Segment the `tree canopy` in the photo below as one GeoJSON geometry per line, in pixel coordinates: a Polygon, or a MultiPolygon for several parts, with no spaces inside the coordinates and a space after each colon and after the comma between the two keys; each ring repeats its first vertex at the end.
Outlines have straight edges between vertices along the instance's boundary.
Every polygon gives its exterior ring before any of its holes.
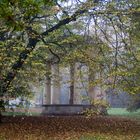
{"type": "Polygon", "coordinates": [[[127,0],[117,1],[119,0],[111,0],[107,1],[101,0],[76,0],[72,1],[68,0],[53,0],[55,1],[47,0],[23,0],[25,1],[17,0],[1,0],[0,4],[0,69],[1,67],[0,76],[1,90],[0,95],[2,98],[7,96],[7,92],[11,94],[11,96],[15,97],[17,91],[18,95],[31,92],[23,89],[28,89],[29,83],[31,81],[42,78],[46,71],[46,61],[53,61],[53,63],[60,61],[64,63],[78,60],[88,64],[93,68],[97,67],[96,71],[102,71],[103,76],[101,81],[103,85],[121,90],[133,94],[139,94],[140,89],[139,82],[140,78],[139,75],[139,63],[140,59],[139,54],[139,25],[140,21],[139,16],[140,8],[140,4],[138,0],[131,1],[127,0]]]}

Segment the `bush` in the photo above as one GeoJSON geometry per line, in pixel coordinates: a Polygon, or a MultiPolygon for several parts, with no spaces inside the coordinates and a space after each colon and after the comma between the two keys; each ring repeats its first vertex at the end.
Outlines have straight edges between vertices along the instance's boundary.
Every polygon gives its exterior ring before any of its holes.
{"type": "Polygon", "coordinates": [[[94,100],[90,103],[95,107],[93,108],[89,108],[83,111],[83,114],[89,117],[99,115],[108,115],[107,110],[107,109],[109,106],[109,104],[104,100],[94,100]]]}

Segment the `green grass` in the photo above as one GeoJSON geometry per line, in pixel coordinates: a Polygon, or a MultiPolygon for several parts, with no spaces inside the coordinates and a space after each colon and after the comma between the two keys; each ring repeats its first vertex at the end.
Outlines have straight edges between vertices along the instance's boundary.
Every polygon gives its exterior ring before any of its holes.
{"type": "Polygon", "coordinates": [[[33,113],[29,112],[3,112],[2,115],[5,116],[39,116],[41,114],[39,113],[31,112],[33,113]]]}
{"type": "Polygon", "coordinates": [[[108,111],[109,115],[118,116],[127,117],[136,118],[140,118],[140,109],[134,112],[129,112],[124,108],[110,108],[108,111]]]}
{"type": "MultiPolygon", "coordinates": [[[[128,111],[124,108],[111,108],[109,109],[108,110],[108,114],[112,116],[128,117],[133,118],[139,118],[140,120],[140,109],[134,112],[130,112],[128,111]]],[[[19,115],[28,116],[39,116],[40,114],[41,113],[31,112],[3,112],[2,114],[5,116],[21,116],[19,115]]]]}
{"type": "MultiPolygon", "coordinates": [[[[57,134],[52,137],[47,136],[42,134],[43,135],[33,134],[28,134],[24,135],[23,140],[40,140],[38,139],[43,140],[140,140],[140,137],[139,136],[131,135],[123,135],[119,134],[121,135],[110,134],[94,133],[95,132],[91,133],[86,133],[82,134],[81,132],[81,136],[77,135],[76,131],[75,133],[59,134],[58,136],[57,134]]],[[[0,140],[7,140],[7,139],[4,135],[3,137],[0,133],[0,140]]],[[[14,136],[15,140],[20,140],[18,138],[16,139],[14,136]]]]}
{"type": "Polygon", "coordinates": [[[129,135],[122,135],[108,134],[98,134],[92,133],[90,134],[86,134],[80,137],[78,140],[140,140],[140,137],[139,136],[129,135]]]}
{"type": "Polygon", "coordinates": [[[18,107],[14,109],[6,109],[6,111],[1,113],[3,114],[1,115],[6,116],[39,116],[41,113],[41,111],[36,111],[36,109],[34,110],[35,109],[31,110],[33,109],[24,108],[20,107],[22,108],[18,107]]]}

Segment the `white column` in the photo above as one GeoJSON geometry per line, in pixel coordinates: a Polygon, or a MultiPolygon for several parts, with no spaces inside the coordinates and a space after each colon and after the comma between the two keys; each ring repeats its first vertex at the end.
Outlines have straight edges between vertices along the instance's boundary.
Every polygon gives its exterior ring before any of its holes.
{"type": "Polygon", "coordinates": [[[99,100],[105,100],[106,98],[106,94],[104,90],[100,84],[97,84],[95,85],[96,80],[99,80],[101,77],[101,73],[97,72],[93,72],[93,71],[89,69],[89,88],[88,92],[89,96],[92,101],[99,100]]]}
{"type": "Polygon", "coordinates": [[[51,70],[52,70],[52,74],[51,89],[51,104],[60,104],[60,85],[59,70],[59,64],[53,64],[51,70]]]}
{"type": "Polygon", "coordinates": [[[95,75],[92,69],[90,68],[89,67],[88,81],[88,95],[90,99],[90,101],[93,101],[95,96],[94,89],[95,88],[94,85],[95,75]]]}
{"type": "MultiPolygon", "coordinates": [[[[95,99],[98,100],[106,100],[106,94],[104,89],[102,85],[101,84],[97,84],[94,89],[95,95],[95,99]]],[[[102,78],[102,73],[100,72],[96,72],[95,79],[95,80],[99,80],[97,79],[101,80],[102,78]]]]}
{"type": "Polygon", "coordinates": [[[74,104],[81,104],[81,96],[80,92],[81,94],[80,83],[80,75],[79,74],[80,70],[80,66],[79,68],[80,64],[81,63],[75,63],[75,67],[74,78],[74,104]]]}
{"type": "Polygon", "coordinates": [[[43,103],[46,104],[51,104],[51,64],[49,62],[46,64],[47,68],[46,76],[45,83],[45,91],[43,103]]]}

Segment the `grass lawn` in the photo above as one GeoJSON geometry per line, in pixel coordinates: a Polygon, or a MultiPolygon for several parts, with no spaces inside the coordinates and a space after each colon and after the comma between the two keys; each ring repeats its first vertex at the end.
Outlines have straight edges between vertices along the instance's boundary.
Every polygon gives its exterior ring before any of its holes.
{"type": "Polygon", "coordinates": [[[140,137],[139,136],[129,135],[130,134],[126,135],[120,135],[122,134],[115,135],[115,133],[113,134],[103,134],[91,132],[89,133],[90,132],[84,133],[71,132],[67,133],[64,133],[54,134],[54,136],[50,136],[50,137],[44,134],[39,135],[41,134],[38,133],[34,134],[26,134],[21,138],[22,137],[15,138],[17,137],[10,137],[15,139],[10,139],[9,137],[9,139],[4,136],[0,136],[0,140],[140,140],[140,137]]]}
{"type": "Polygon", "coordinates": [[[125,135],[127,136],[123,135],[119,134],[121,135],[117,134],[119,135],[111,134],[104,134],[90,133],[91,134],[86,134],[80,137],[79,140],[140,140],[140,137],[131,135],[125,135]]]}
{"type": "Polygon", "coordinates": [[[124,117],[137,118],[139,118],[140,120],[140,109],[135,112],[129,112],[124,108],[110,108],[108,111],[109,115],[117,116],[124,117]]]}
{"type": "Polygon", "coordinates": [[[13,110],[7,109],[5,113],[4,111],[2,114],[4,116],[39,116],[41,114],[41,110],[39,109],[33,108],[29,109],[23,108],[16,108],[13,110]]]}
{"type": "MultiPolygon", "coordinates": [[[[129,112],[125,109],[127,108],[112,108],[108,109],[108,114],[112,116],[126,117],[133,118],[140,118],[140,109],[135,112],[129,112]]],[[[11,112],[13,111],[7,112],[6,112],[1,113],[5,116],[22,116],[20,115],[27,116],[38,116],[42,113],[40,112],[30,110],[32,111],[26,111],[22,110],[24,111],[19,110],[21,111],[17,111],[11,112]]]]}
{"type": "Polygon", "coordinates": [[[3,112],[2,115],[5,116],[40,116],[40,113],[32,112],[3,112]]]}

